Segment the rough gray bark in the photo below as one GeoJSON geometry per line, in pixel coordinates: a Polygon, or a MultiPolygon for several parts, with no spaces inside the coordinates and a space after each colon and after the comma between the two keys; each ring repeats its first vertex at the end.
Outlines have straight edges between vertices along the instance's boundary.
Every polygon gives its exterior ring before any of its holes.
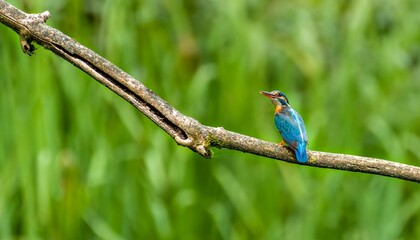
{"type": "MultiPolygon", "coordinates": [[[[82,70],[129,102],[154,122],[174,139],[179,145],[187,147],[206,158],[212,158],[211,147],[224,148],[240,151],[297,164],[293,153],[289,150],[276,144],[225,130],[221,127],[216,128],[203,125],[193,118],[184,115],[158,96],[145,86],[110,62],[56,29],[49,27],[45,23],[50,16],[49,12],[38,14],[28,14],[1,0],[0,1],[0,22],[9,27],[19,34],[21,46],[24,53],[32,55],[35,50],[32,41],[55,53],[82,70]]],[[[313,151],[308,150],[309,162],[303,165],[316,167],[327,168],[374,174],[392,177],[415,182],[420,182],[420,168],[417,167],[379,159],[348,155],[313,151]]]]}

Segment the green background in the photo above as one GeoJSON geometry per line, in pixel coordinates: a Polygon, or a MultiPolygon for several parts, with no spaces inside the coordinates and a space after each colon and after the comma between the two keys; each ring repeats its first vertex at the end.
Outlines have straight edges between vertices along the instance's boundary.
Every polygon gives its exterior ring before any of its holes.
{"type": "MultiPolygon", "coordinates": [[[[380,176],[300,166],[228,150],[214,150],[214,159],[208,160],[176,144],[169,136],[129,104],[72,65],[40,47],[31,58],[20,50],[18,34],[0,24],[0,239],[383,239],[420,239],[420,192],[418,184],[380,176]]],[[[240,0],[155,0],[145,1],[127,0],[55,1],[28,0],[10,2],[24,11],[34,13],[50,10],[52,17],[46,22],[100,54],[139,80],[183,113],[211,126],[216,126],[273,142],[281,142],[273,123],[273,105],[258,91],[278,89],[286,93],[292,105],[304,118],[312,150],[376,157],[413,165],[420,165],[420,2],[416,0],[399,1],[385,0],[302,0],[298,1],[240,0]]]]}

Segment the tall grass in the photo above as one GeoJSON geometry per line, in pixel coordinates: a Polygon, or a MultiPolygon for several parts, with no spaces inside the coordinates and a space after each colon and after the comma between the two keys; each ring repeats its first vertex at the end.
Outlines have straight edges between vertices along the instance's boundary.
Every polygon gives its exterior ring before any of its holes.
{"type": "MultiPolygon", "coordinates": [[[[215,150],[214,160],[206,160],[175,144],[172,139],[127,103],[68,63],[40,48],[32,58],[22,54],[15,33],[5,27],[0,28],[0,239],[329,239],[420,239],[420,192],[416,184],[378,176],[296,166],[227,150],[215,150]]],[[[96,51],[141,81],[181,111],[208,125],[217,126],[275,142],[281,141],[272,121],[273,105],[258,94],[259,90],[281,89],[305,120],[311,149],[378,157],[420,166],[420,113],[418,109],[420,85],[419,46],[420,4],[413,0],[401,2],[372,0],[338,1],[296,1],[155,1],[111,0],[99,1],[34,1],[10,1],[27,12],[51,11],[52,16],[48,23],[96,51]]]]}

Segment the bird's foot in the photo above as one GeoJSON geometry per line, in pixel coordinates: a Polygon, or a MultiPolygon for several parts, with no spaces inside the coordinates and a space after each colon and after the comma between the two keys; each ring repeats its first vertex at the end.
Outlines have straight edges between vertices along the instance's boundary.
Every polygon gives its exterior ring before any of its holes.
{"type": "Polygon", "coordinates": [[[284,147],[286,144],[284,140],[282,140],[279,144],[279,146],[284,147]]]}

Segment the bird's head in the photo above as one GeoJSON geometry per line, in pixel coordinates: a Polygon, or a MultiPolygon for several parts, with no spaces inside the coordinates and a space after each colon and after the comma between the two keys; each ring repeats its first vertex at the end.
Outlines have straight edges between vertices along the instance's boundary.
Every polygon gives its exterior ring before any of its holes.
{"type": "Polygon", "coordinates": [[[290,107],[289,102],[285,94],[278,90],[275,90],[270,92],[264,91],[260,91],[260,95],[261,94],[271,99],[272,103],[276,106],[287,107],[285,106],[290,107]]]}

